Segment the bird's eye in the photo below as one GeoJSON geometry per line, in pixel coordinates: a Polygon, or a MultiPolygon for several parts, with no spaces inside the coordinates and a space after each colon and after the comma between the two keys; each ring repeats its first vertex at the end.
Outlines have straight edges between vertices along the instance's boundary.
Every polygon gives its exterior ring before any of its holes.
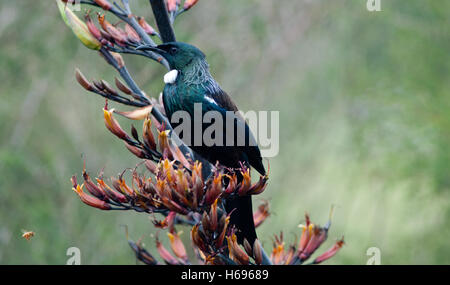
{"type": "Polygon", "coordinates": [[[176,47],[171,47],[170,49],[170,53],[173,55],[174,54],[178,51],[178,48],[176,47]]]}

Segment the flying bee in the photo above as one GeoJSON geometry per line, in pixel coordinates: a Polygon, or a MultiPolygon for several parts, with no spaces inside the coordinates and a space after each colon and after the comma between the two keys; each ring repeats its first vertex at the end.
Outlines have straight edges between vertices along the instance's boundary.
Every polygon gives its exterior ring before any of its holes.
{"type": "Polygon", "coordinates": [[[23,232],[22,237],[26,239],[28,241],[36,234],[32,231],[27,231],[23,230],[23,232]]]}

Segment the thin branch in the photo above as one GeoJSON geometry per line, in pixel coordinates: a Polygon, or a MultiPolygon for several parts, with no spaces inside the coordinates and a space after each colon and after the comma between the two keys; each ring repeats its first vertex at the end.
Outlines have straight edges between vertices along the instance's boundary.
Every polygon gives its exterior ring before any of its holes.
{"type": "Polygon", "coordinates": [[[108,45],[107,48],[109,50],[118,53],[129,54],[143,56],[151,59],[157,61],[161,58],[157,56],[156,56],[155,52],[151,54],[146,51],[145,52],[133,49],[126,47],[117,47],[110,45],[108,45]],[[155,55],[155,57],[152,56],[155,55]]]}
{"type": "Polygon", "coordinates": [[[184,8],[180,8],[182,9],[176,11],[173,17],[175,19],[173,20],[174,22],[176,18],[183,13],[187,11],[187,10],[184,9],[184,8]]]}
{"type": "Polygon", "coordinates": [[[164,1],[165,0],[150,0],[150,2],[155,18],[162,40],[164,43],[169,42],[175,42],[176,40],[175,34],[171,24],[171,21],[168,14],[166,5],[164,1]]]}
{"type": "Polygon", "coordinates": [[[140,97],[140,101],[146,105],[150,105],[150,101],[139,88],[133,79],[125,66],[120,66],[108,50],[102,48],[101,47],[100,52],[108,63],[114,67],[125,81],[132,91],[140,97]]]}
{"type": "Polygon", "coordinates": [[[133,101],[127,98],[125,98],[121,96],[112,96],[109,94],[105,94],[105,93],[93,90],[92,92],[105,98],[112,101],[126,105],[130,106],[139,107],[144,107],[148,105],[149,104],[145,104],[138,101],[133,101]]]}

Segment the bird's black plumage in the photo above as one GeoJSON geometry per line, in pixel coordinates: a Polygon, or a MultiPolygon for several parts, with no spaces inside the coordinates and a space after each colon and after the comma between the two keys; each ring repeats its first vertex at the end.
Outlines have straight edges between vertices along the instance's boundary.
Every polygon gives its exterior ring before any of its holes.
{"type": "MultiPolygon", "coordinates": [[[[219,85],[210,74],[208,64],[203,53],[194,46],[179,42],[161,44],[157,47],[147,47],[151,50],[158,53],[166,59],[172,70],[176,70],[176,79],[172,82],[166,83],[163,94],[164,108],[173,128],[176,132],[182,121],[177,123],[173,120],[177,111],[186,111],[191,117],[190,134],[177,133],[194,151],[213,164],[217,162],[229,168],[240,168],[244,165],[254,167],[260,174],[265,175],[265,170],[259,149],[245,120],[237,113],[238,109],[228,94],[221,89],[219,85]],[[197,145],[195,139],[199,135],[195,131],[195,124],[199,123],[197,118],[201,119],[210,111],[214,111],[222,118],[223,128],[214,133],[214,138],[223,143],[211,145],[202,141],[197,145]],[[231,120],[232,124],[225,124],[231,120]],[[241,140],[244,133],[245,139],[241,140]],[[199,110],[194,106],[200,106],[199,110]],[[201,114],[196,114],[197,110],[201,114]]],[[[226,209],[228,213],[234,211],[231,216],[231,221],[238,229],[237,235],[240,242],[245,238],[252,244],[256,238],[255,225],[254,227],[251,196],[229,198],[226,203],[226,209]]],[[[208,122],[201,122],[201,135],[216,121],[212,120],[208,122]]]]}

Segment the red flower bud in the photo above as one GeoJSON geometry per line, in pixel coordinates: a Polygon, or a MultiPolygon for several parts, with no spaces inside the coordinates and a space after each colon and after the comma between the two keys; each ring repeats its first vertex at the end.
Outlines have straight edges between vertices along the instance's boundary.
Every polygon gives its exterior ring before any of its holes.
{"type": "Polygon", "coordinates": [[[102,179],[96,179],[99,187],[103,190],[110,199],[118,203],[124,203],[128,202],[128,200],[126,196],[114,190],[107,185],[105,183],[102,179]]]}
{"type": "Polygon", "coordinates": [[[269,204],[266,200],[264,203],[259,206],[257,210],[254,214],[253,217],[255,225],[255,227],[257,227],[261,225],[270,215],[269,208],[269,204]]]}
{"type": "Polygon", "coordinates": [[[125,94],[130,95],[133,93],[131,89],[130,89],[124,84],[116,77],[115,79],[115,83],[118,89],[125,93],[125,94]]]}
{"type": "Polygon", "coordinates": [[[83,177],[85,182],[84,185],[85,185],[87,190],[94,196],[106,202],[108,201],[107,195],[106,194],[102,189],[93,183],[88,173],[87,173],[84,168],[83,173],[83,177]]]}
{"type": "Polygon", "coordinates": [[[119,95],[117,91],[111,87],[109,83],[107,81],[103,80],[100,81],[100,82],[103,88],[103,90],[110,94],[114,96],[118,96],[119,95]]]}
{"type": "Polygon", "coordinates": [[[249,263],[249,257],[245,252],[245,251],[241,249],[237,242],[237,237],[234,233],[231,237],[227,237],[227,240],[230,258],[235,261],[239,264],[244,265],[248,265],[249,263]]]}
{"type": "Polygon", "coordinates": [[[174,12],[176,11],[177,7],[177,0],[167,0],[166,5],[167,3],[167,9],[169,13],[174,12]]]}
{"type": "Polygon", "coordinates": [[[243,179],[238,190],[238,194],[239,196],[243,196],[248,194],[247,192],[250,190],[251,184],[250,169],[247,168],[247,169],[242,170],[241,173],[243,177],[243,179]]]}
{"type": "Polygon", "coordinates": [[[134,110],[126,112],[117,111],[113,111],[129,119],[134,120],[142,120],[148,117],[148,115],[151,111],[153,107],[152,105],[150,105],[143,107],[134,109],[134,110]]]}
{"type": "Polygon", "coordinates": [[[155,35],[156,35],[156,33],[153,27],[149,25],[143,17],[137,17],[139,25],[143,28],[146,33],[152,36],[155,35]]]}
{"type": "Polygon", "coordinates": [[[263,250],[261,245],[259,241],[256,239],[253,246],[253,256],[256,264],[260,265],[261,264],[263,259],[262,254],[262,250],[263,250]]]}
{"type": "Polygon", "coordinates": [[[75,73],[77,82],[85,89],[89,91],[95,91],[96,89],[87,79],[78,68],[76,68],[75,73]]]}
{"type": "Polygon", "coordinates": [[[247,195],[257,195],[262,193],[265,189],[267,185],[268,177],[267,175],[263,176],[260,176],[260,177],[259,181],[251,186],[247,193],[247,195]]]}
{"type": "Polygon", "coordinates": [[[206,193],[205,202],[207,205],[211,205],[219,197],[222,192],[222,181],[223,175],[219,173],[215,175],[211,186],[206,193]]]}
{"type": "Polygon", "coordinates": [[[118,45],[124,46],[127,40],[125,34],[126,33],[119,30],[119,29],[115,27],[105,19],[105,15],[98,14],[98,20],[104,31],[108,33],[114,40],[118,45]]]}
{"type": "Polygon", "coordinates": [[[126,24],[125,27],[125,31],[127,35],[129,41],[139,43],[141,39],[140,38],[140,37],[134,29],[128,24],[126,24]]]}
{"type": "Polygon", "coordinates": [[[171,255],[169,251],[164,247],[160,241],[156,237],[156,246],[159,253],[162,259],[168,264],[173,265],[177,265],[178,263],[177,259],[171,255]]]}
{"type": "Polygon", "coordinates": [[[188,260],[188,258],[186,250],[179,236],[176,232],[167,233],[170,241],[171,248],[173,252],[175,255],[186,263],[188,260]]]}
{"type": "Polygon", "coordinates": [[[96,39],[100,41],[103,39],[102,35],[100,31],[94,23],[91,18],[88,12],[87,14],[86,12],[85,17],[87,27],[90,32],[96,39]]]}
{"type": "Polygon", "coordinates": [[[110,3],[106,0],[95,0],[93,1],[103,9],[107,11],[109,11],[110,10],[112,6],[111,3],[110,3]]]}
{"type": "Polygon", "coordinates": [[[122,129],[117,121],[112,115],[114,109],[108,110],[106,105],[103,110],[104,114],[104,119],[105,125],[110,132],[111,132],[119,138],[123,140],[128,139],[129,139],[129,137],[126,132],[122,129]]]}
{"type": "Polygon", "coordinates": [[[74,186],[73,190],[77,193],[80,198],[82,202],[92,207],[93,207],[104,210],[110,210],[111,206],[107,203],[98,199],[98,198],[89,195],[84,192],[83,191],[83,185],[77,185],[76,188],[74,186]]]}
{"type": "Polygon", "coordinates": [[[338,241],[329,249],[321,255],[314,260],[313,263],[316,264],[320,263],[331,258],[332,257],[341,249],[344,244],[344,240],[342,237],[342,239],[338,241]]]}
{"type": "Polygon", "coordinates": [[[156,150],[156,144],[154,136],[151,129],[151,121],[150,119],[146,119],[143,123],[143,139],[146,146],[153,150],[156,150]]]}
{"type": "Polygon", "coordinates": [[[199,0],[186,0],[184,4],[184,10],[187,10],[193,7],[198,1],[199,0]]]}
{"type": "Polygon", "coordinates": [[[228,216],[224,216],[220,219],[223,220],[224,220],[223,225],[222,231],[218,237],[215,242],[216,243],[216,247],[219,248],[222,246],[225,239],[225,238],[229,223],[230,223],[230,217],[228,216]]]}

